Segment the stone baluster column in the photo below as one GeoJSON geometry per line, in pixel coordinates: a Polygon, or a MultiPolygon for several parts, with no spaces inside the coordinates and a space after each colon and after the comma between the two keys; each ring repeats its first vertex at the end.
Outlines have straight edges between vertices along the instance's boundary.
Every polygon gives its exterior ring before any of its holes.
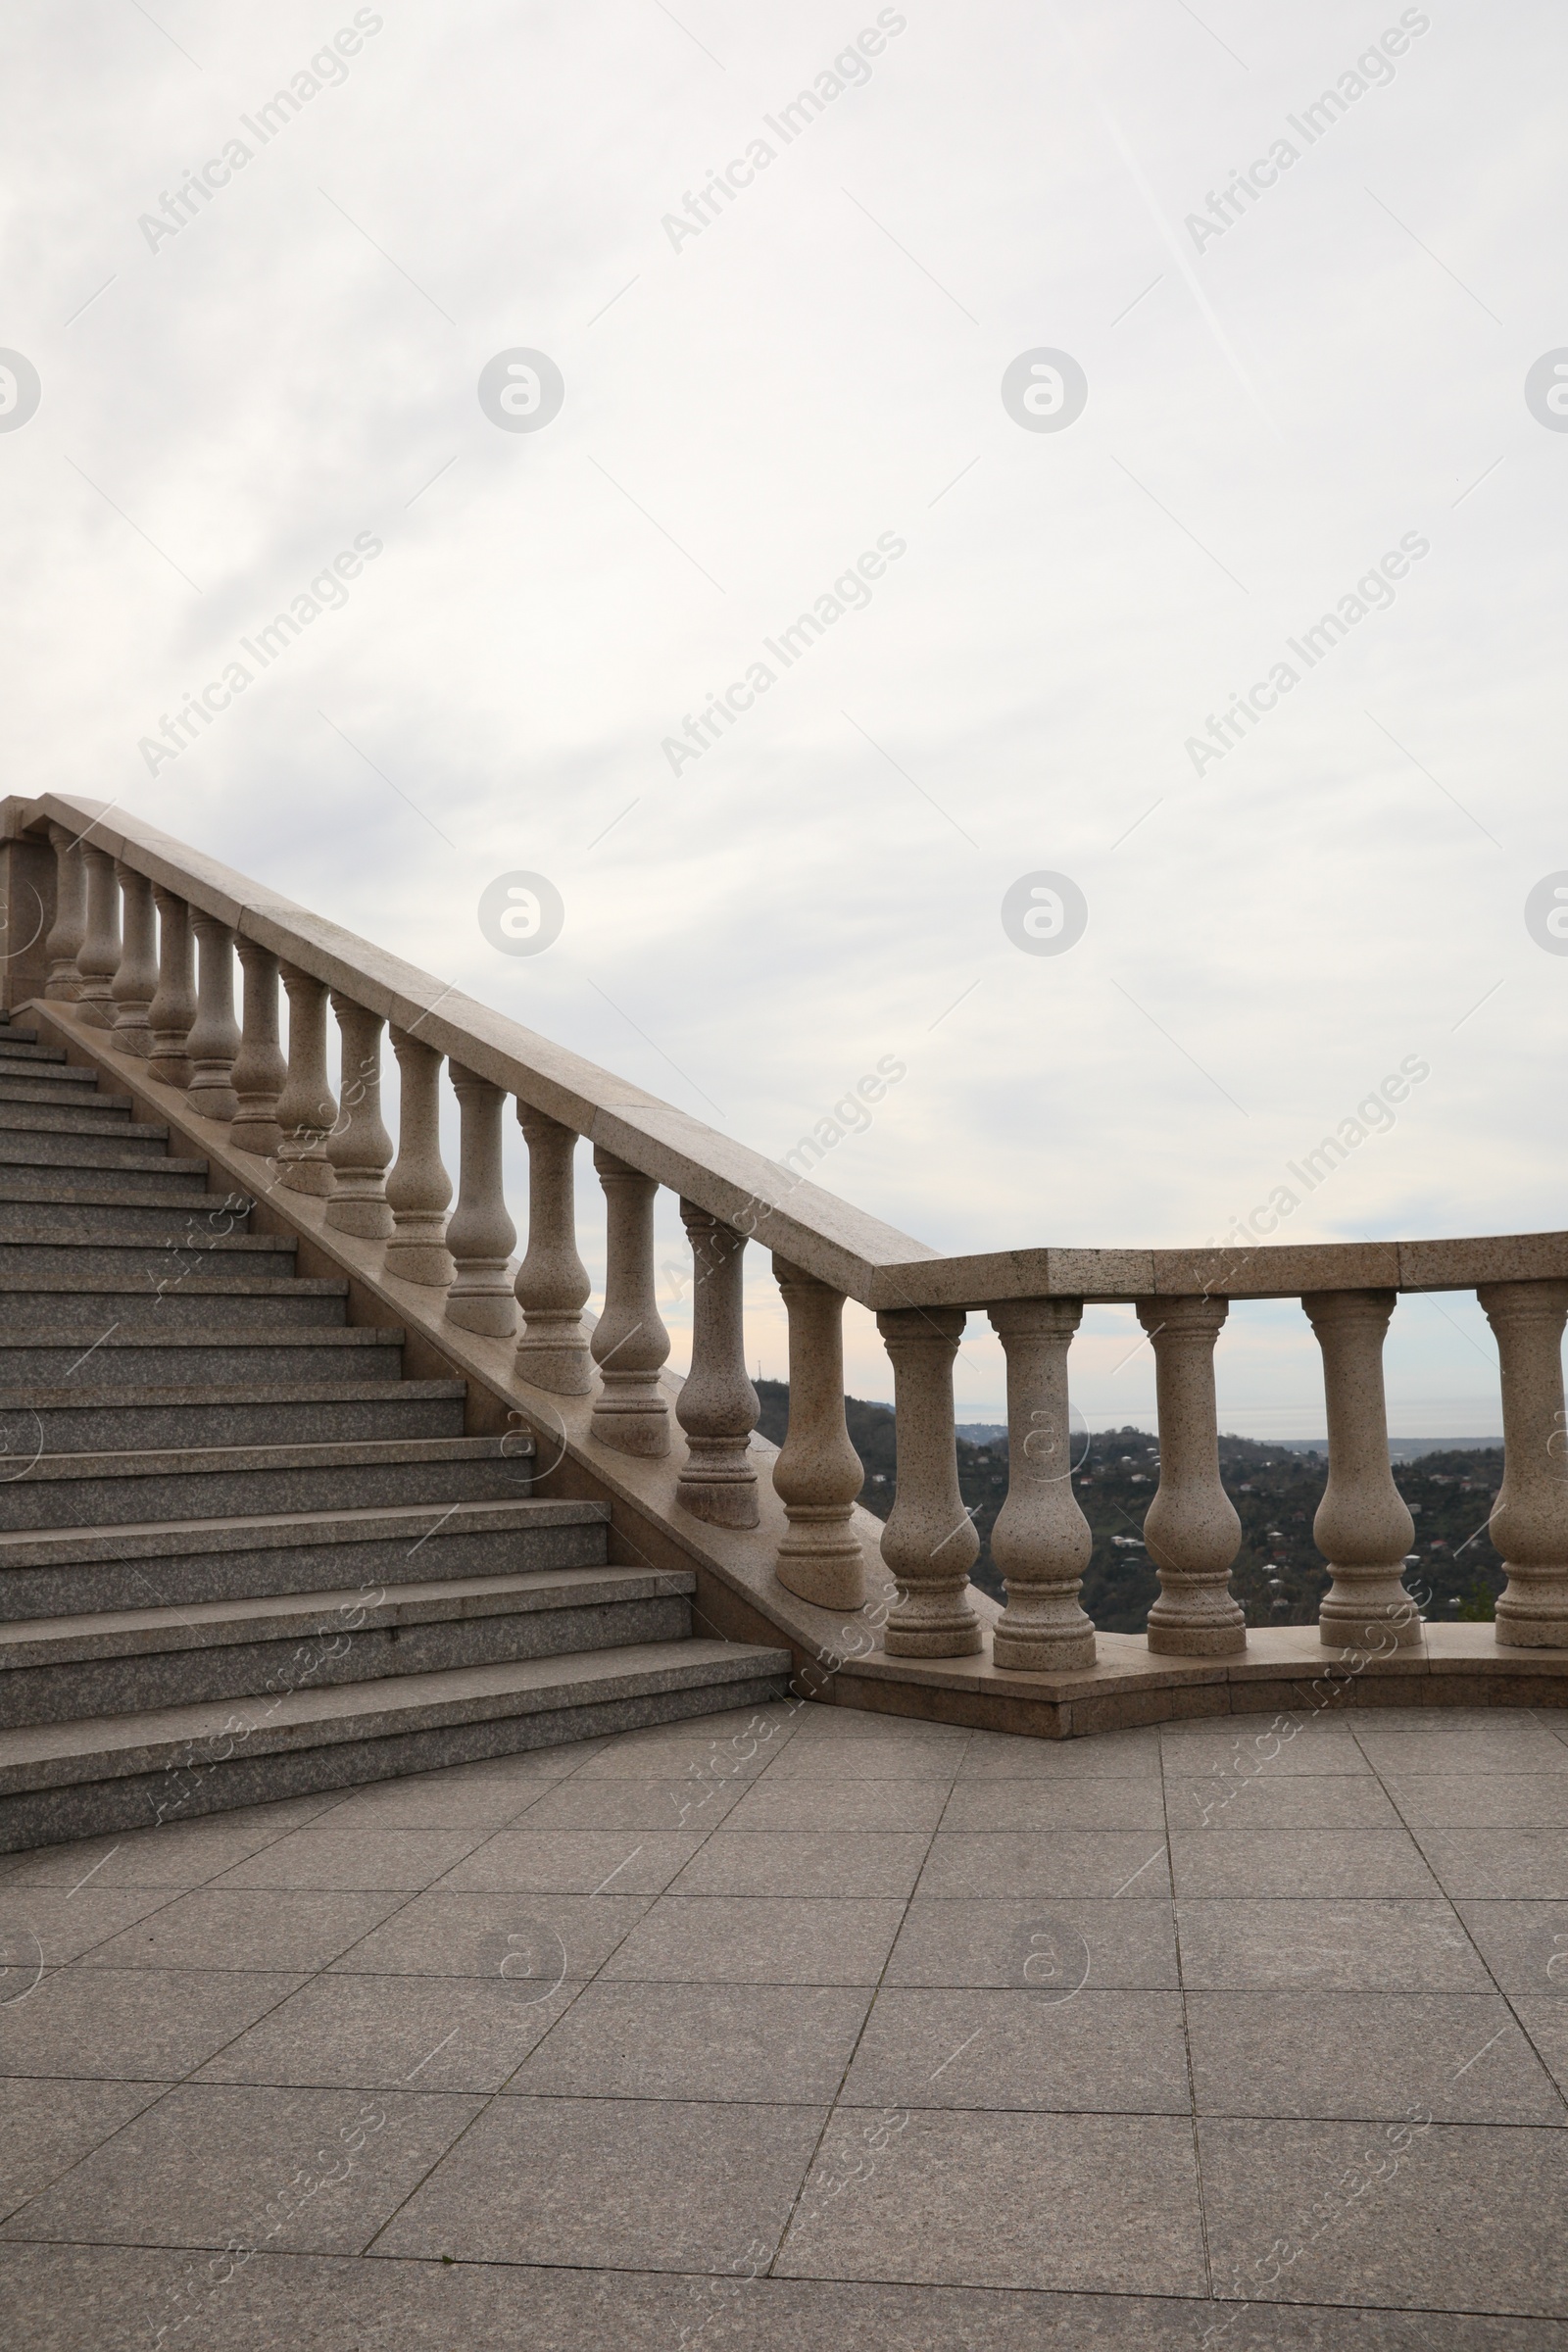
{"type": "Polygon", "coordinates": [[[241,937],[236,947],[244,977],[242,1041],[231,1075],[238,1105],[230,1133],[234,1146],[251,1153],[275,1156],[282,1136],[277,1117],[278,1100],[288,1074],[279,1040],[278,962],[274,954],[253,941],[241,937]]]}
{"type": "Polygon", "coordinates": [[[760,1524],[757,1472],[749,1457],[750,1440],[760,1406],[745,1367],[743,1291],[745,1237],[684,1198],[679,1208],[692,1247],[694,1265],[694,1297],[691,1369],[675,1405],[676,1418],[688,1439],[688,1458],[677,1483],[676,1501],[698,1518],[726,1527],[751,1528],[760,1524]]]}
{"type": "Polygon", "coordinates": [[[386,1172],[392,1157],[392,1143],[380,1113],[381,1035],[385,1021],[336,990],[330,996],[341,1038],[341,1110],[325,1149],[335,1179],[325,1215],[327,1225],[366,1239],[386,1240],[393,1232],[393,1214],[386,1198],[386,1172]]]}
{"type": "Polygon", "coordinates": [[[51,822],[47,830],[56,855],[56,893],[54,920],[44,946],[49,960],[45,997],[60,1001],[75,1001],[79,987],[77,958],[86,934],[86,870],[77,836],[59,823],[51,822]]]}
{"type": "Polygon", "coordinates": [[[894,1369],[897,1459],[897,1485],[893,1509],[881,1539],[881,1556],[899,1584],[899,1598],[888,1618],[883,1641],[889,1655],[939,1657],[973,1653],[983,1646],[980,1624],[968,1599],[969,1571],[980,1550],[979,1539],[958,1488],[952,1367],[966,1321],[965,1310],[934,1307],[880,1310],[876,1322],[894,1369]]]}
{"type": "Polygon", "coordinates": [[[279,1181],[283,1187],[321,1198],[330,1194],[334,1176],[326,1155],[326,1139],[337,1119],[337,1104],[328,1081],[325,1035],[326,992],[324,984],[286,963],[280,967],[289,1005],[288,1075],[275,1111],[282,1136],[278,1148],[279,1181]]]}
{"type": "Polygon", "coordinates": [[[395,1026],[389,1032],[401,1074],[398,1157],[385,1186],[394,1226],[384,1261],[385,1271],[422,1286],[445,1289],[456,1271],[445,1239],[452,1185],[441,1156],[439,1127],[439,1084],[442,1054],[395,1026]]]}
{"type": "Polygon", "coordinates": [[[516,1356],[517,1377],[552,1393],[572,1396],[590,1395],[593,1387],[592,1356],[580,1313],[591,1293],[591,1281],[575,1246],[574,1157],[578,1137],[567,1127],[518,1100],[515,1112],[528,1147],[529,1203],[527,1250],[514,1281],[515,1296],[524,1320],[516,1356]]]}
{"type": "Polygon", "coordinates": [[[1006,1607],[993,1630],[994,1664],[1016,1671],[1047,1672],[1092,1666],[1096,1657],[1095,1629],[1079,1601],[1082,1577],[1092,1555],[1093,1535],[1072,1492],[1067,1352],[1082,1316],[1081,1299],[1043,1298],[1004,1302],[989,1309],[989,1319],[1001,1338],[1006,1360],[1009,1475],[1007,1494],[992,1533],[992,1550],[1005,1581],[1006,1607]]]}
{"type": "Polygon", "coordinates": [[[461,1109],[460,1187],[458,1205],[447,1228],[447,1242],[457,1268],[447,1298],[447,1317],[464,1328],[485,1335],[506,1337],[514,1332],[516,1315],[510,1257],[516,1232],[505,1204],[502,1169],[502,1089],[454,1063],[450,1072],[461,1109]]]}
{"type": "Polygon", "coordinates": [[[1419,1609],[1401,1583],[1403,1561],[1413,1539],[1413,1520],[1395,1484],[1389,1458],[1382,1355],[1384,1339],[1397,1295],[1392,1291],[1341,1291],[1306,1295],[1301,1301],[1322,1348],[1329,1442],[1329,1481],[1313,1521],[1314,1541],[1330,1564],[1331,1588],[1320,1605],[1319,1630],[1323,1643],[1348,1648],[1419,1642],[1422,1631],[1419,1609]]]}
{"type": "Polygon", "coordinates": [[[116,861],[108,852],[83,840],[77,853],[86,862],[86,930],[77,958],[78,985],[77,996],[81,1019],[97,1027],[113,1027],[112,983],[121,962],[120,901],[116,861]]]}
{"type": "Polygon", "coordinates": [[[1497,1645],[1513,1647],[1568,1647],[1568,1466],[1561,1339],[1568,1308],[1568,1281],[1544,1280],[1484,1286],[1477,1294],[1497,1341],[1500,1363],[1505,1473],[1490,1521],[1491,1538],[1503,1558],[1508,1584],[1496,1602],[1494,1636],[1497,1645]]]}
{"type": "Polygon", "coordinates": [[[1152,1651],[1196,1656],[1235,1654],[1247,1646],[1245,1611],[1229,1591],[1229,1571],[1242,1539],[1240,1519],[1224,1490],[1219,1472],[1213,1350],[1228,1312],[1228,1301],[1200,1295],[1144,1299],[1135,1306],[1155,1357],[1161,1479],[1143,1525],[1148,1555],[1158,1572],[1161,1590],[1150,1612],[1147,1640],[1152,1651]]]}
{"type": "Polygon", "coordinates": [[[149,1065],[151,1075],[167,1084],[181,1088],[188,1087],[190,1070],[186,1040],[196,1012],[189,908],[183,899],[161,887],[155,887],[154,896],[159,918],[159,982],[148,1014],[153,1046],[149,1065]]]}
{"type": "Polygon", "coordinates": [[[834,1610],[860,1609],[865,1601],[864,1560],[852,1509],[864,1482],[864,1468],[848,1435],[844,1402],[842,1332],[843,1295],[774,1253],[771,1266],[785,1302],[788,1320],[789,1410],[786,1439],[773,1467],[772,1484],[785,1507],[788,1527],[775,1559],[775,1575],[786,1590],[807,1600],[834,1610]]]}
{"type": "Polygon", "coordinates": [[[613,1448],[640,1456],[663,1456],[669,1449],[668,1412],[660,1385],[660,1374],[668,1354],[668,1337],[656,1303],[653,1219],[658,1184],[597,1146],[593,1161],[607,1200],[607,1265],[604,1308],[591,1339],[591,1353],[601,1372],[602,1387],[591,1415],[590,1434],[613,1448]]]}
{"type": "Polygon", "coordinates": [[[123,946],[110,994],[115,1007],[114,1042],[117,1048],[140,1058],[149,1058],[153,1050],[149,1011],[159,984],[156,918],[151,882],[122,861],[117,868],[123,901],[123,946]]]}
{"type": "Polygon", "coordinates": [[[192,1106],[201,1116],[227,1121],[233,1118],[238,1102],[232,1083],[232,1068],[242,1038],[234,1011],[233,979],[234,929],[212,915],[198,912],[192,920],[198,947],[197,1015],[186,1042],[192,1069],[188,1089],[192,1106]]]}

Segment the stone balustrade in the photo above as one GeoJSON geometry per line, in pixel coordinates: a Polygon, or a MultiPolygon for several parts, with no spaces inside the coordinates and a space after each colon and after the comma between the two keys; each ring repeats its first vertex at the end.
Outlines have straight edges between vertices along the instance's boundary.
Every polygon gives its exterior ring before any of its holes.
{"type": "Polygon", "coordinates": [[[746,1373],[743,1270],[748,1238],[765,1244],[789,1325],[790,1417],[770,1477],[786,1522],[772,1553],[778,1584],[804,1601],[854,1614],[867,1602],[860,1465],[845,1427],[841,1312],[849,1296],[875,1309],[895,1385],[899,1477],[880,1549],[896,1591],[882,1612],[885,1654],[923,1661],[971,1657],[989,1642],[994,1668],[1020,1677],[1093,1676],[1098,1643],[1079,1597],[1092,1539],[1071,1484],[1068,1365],[1086,1301],[1132,1303],[1154,1357],[1161,1460],[1142,1535],[1161,1588],[1149,1617],[1148,1649],[1171,1658],[1221,1659],[1246,1652],[1250,1629],[1228,1580],[1242,1531],[1219,1472],[1213,1355],[1234,1301],[1298,1297],[1322,1351],[1330,1477],[1313,1528],[1332,1576],[1318,1625],[1325,1650],[1419,1644],[1423,1622],[1401,1576],[1413,1526],[1389,1470],[1383,1343],[1401,1292],[1473,1290],[1497,1337],[1507,1471],[1490,1524],[1508,1570],[1493,1635],[1500,1649],[1568,1649],[1568,1441],[1560,1348],[1568,1308],[1568,1234],[1460,1243],[1257,1248],[1232,1259],[1191,1251],[1021,1251],[944,1259],[806,1186],[680,1115],[622,1109],[628,1091],[564,1053],[535,1063],[528,1040],[436,983],[258,892],[255,910],[203,860],[175,887],[169,842],[49,795],[29,807],[30,839],[53,850],[56,895],[35,984],[172,1086],[257,1163],[259,1180],[321,1198],[326,1225],[384,1251],[385,1272],[439,1296],[445,1319],[467,1333],[513,1342],[512,1374],[525,1391],[592,1400],[587,1442],[654,1462],[676,1450],[675,1508],[742,1539],[760,1524],[756,1396],[746,1373]],[[978,1607],[969,1577],[980,1544],[957,1485],[952,1369],[968,1312],[987,1313],[1006,1358],[1009,1476],[992,1545],[1005,1584],[1005,1608],[978,1607]],[[662,1185],[677,1198],[694,1264],[692,1364],[672,1411],[655,1280],[654,1207],[662,1185]],[[589,1330],[590,1278],[578,1250],[574,1153],[587,1138],[604,1196],[604,1299],[589,1330]],[[528,1149],[528,1232],[520,1264],[503,1178],[503,1114],[510,1098],[528,1149]],[[458,1200],[441,1152],[442,1066],[459,1107],[458,1200]],[[381,1108],[382,1037],[389,1030],[401,1079],[395,1143],[381,1108]],[[341,1034],[341,1108],[329,1083],[327,999],[341,1034]],[[243,1027],[234,1015],[235,949],[244,976],[243,1027]],[[289,1000],[286,1055],[279,1035],[278,978],[289,1000]]]}

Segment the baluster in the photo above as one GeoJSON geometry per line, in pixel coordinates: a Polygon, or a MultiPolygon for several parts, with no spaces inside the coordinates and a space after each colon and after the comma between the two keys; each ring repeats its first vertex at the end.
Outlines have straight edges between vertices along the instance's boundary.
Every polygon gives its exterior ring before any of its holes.
{"type": "Polygon", "coordinates": [[[84,1022],[106,1029],[113,1026],[112,982],[121,960],[119,885],[114,858],[106,850],[83,842],[79,853],[86,860],[86,928],[77,959],[78,985],[77,1000],[84,1022]]]}
{"type": "Polygon", "coordinates": [[[153,1051],[149,1012],[159,982],[156,919],[150,880],[121,861],[117,870],[123,901],[123,946],[110,994],[115,1006],[114,1041],[117,1048],[139,1058],[148,1058],[153,1051]]]}
{"type": "Polygon", "coordinates": [[[590,1278],[575,1246],[574,1155],[578,1137],[568,1128],[519,1100],[515,1113],[528,1147],[529,1203],[527,1250],[515,1279],[515,1296],[524,1320],[517,1347],[516,1369],[518,1378],[558,1395],[580,1396],[592,1393],[592,1359],[580,1313],[591,1292],[590,1278]]]}
{"type": "Polygon", "coordinates": [[[591,1339],[591,1352],[604,1384],[591,1414],[591,1436],[619,1450],[642,1456],[662,1456],[669,1448],[668,1415],[658,1378],[668,1353],[668,1336],[658,1311],[655,1289],[653,1214],[658,1184],[596,1146],[593,1161],[607,1199],[607,1266],[604,1308],[591,1339]]]}
{"type": "Polygon", "coordinates": [[[330,998],[341,1036],[341,1111],[325,1149],[335,1181],[325,1213],[326,1224],[366,1239],[388,1239],[393,1231],[393,1214],[386,1198],[386,1171],[392,1156],[392,1144],[380,1111],[381,1034],[385,1021],[335,990],[330,998]]]}
{"type": "Polygon", "coordinates": [[[159,918],[159,983],[148,1013],[152,1037],[151,1075],[169,1085],[187,1088],[191,1072],[186,1042],[196,1011],[189,911],[186,902],[168,890],[155,885],[154,896],[159,918]]]}
{"type": "Polygon", "coordinates": [[[1081,1299],[1048,1298],[1004,1302],[989,1309],[989,1319],[1001,1338],[1006,1360],[1009,1475],[1007,1496],[993,1528],[992,1550],[1006,1585],[1006,1607],[993,1630],[993,1659],[998,1668],[1041,1672],[1092,1666],[1096,1657],[1095,1627],[1079,1603],[1082,1577],[1092,1555],[1093,1535],[1072,1492],[1067,1352],[1082,1316],[1081,1299]]]}
{"type": "Polygon", "coordinates": [[[694,1252],[694,1294],[691,1370],[676,1401],[675,1416],[688,1439],[688,1458],[677,1483],[676,1500],[699,1519],[724,1526],[749,1529],[760,1524],[757,1471],[749,1458],[750,1437],[760,1407],[745,1367],[743,1287],[745,1237],[684,1198],[679,1210],[694,1252]]]}
{"type": "Polygon", "coordinates": [[[289,1005],[288,1075],[275,1111],[282,1136],[278,1148],[279,1183],[286,1188],[318,1197],[330,1195],[334,1176],[326,1154],[326,1139],[337,1119],[337,1104],[328,1082],[325,1036],[326,991],[324,984],[285,963],[280,968],[289,1005]]]}
{"type": "Polygon", "coordinates": [[[386,1271],[408,1281],[432,1288],[447,1288],[456,1271],[445,1238],[452,1186],[441,1157],[439,1130],[439,1080],[443,1055],[395,1026],[389,1033],[401,1074],[398,1155],[385,1189],[394,1221],[384,1263],[386,1271]]]}
{"type": "Polygon", "coordinates": [[[1503,1558],[1507,1584],[1495,1606],[1494,1639],[1498,1645],[1513,1647],[1568,1647],[1568,1471],[1561,1339],[1568,1308],[1568,1281],[1542,1281],[1487,1285],[1477,1292],[1497,1343],[1500,1363],[1505,1473],[1490,1519],[1491,1538],[1503,1558]]]}
{"type": "Polygon", "coordinates": [[[252,940],[240,938],[236,948],[244,975],[242,1042],[231,1074],[238,1106],[230,1133],[236,1148],[267,1156],[276,1155],[281,1138],[276,1106],[288,1073],[279,1039],[278,963],[275,955],[252,940]]]}
{"type": "Polygon", "coordinates": [[[86,932],[85,864],[78,846],[78,837],[62,824],[51,822],[47,830],[56,855],[56,896],[54,920],[44,946],[49,961],[45,997],[60,1001],[75,1001],[79,988],[77,959],[86,932]]]}
{"type": "Polygon", "coordinates": [[[1421,1641],[1421,1614],[1401,1581],[1403,1561],[1413,1539],[1413,1520],[1395,1484],[1389,1460],[1382,1356],[1384,1338],[1397,1296],[1392,1291],[1341,1291],[1306,1295],[1301,1300],[1322,1349],[1329,1442],[1329,1480],[1313,1523],[1314,1541],[1330,1564],[1332,1587],[1320,1605],[1319,1638],[1329,1645],[1358,1648],[1375,1637],[1405,1644],[1421,1641]]]}
{"type": "Polygon", "coordinates": [[[773,1466],[772,1483],[785,1507],[789,1527],[776,1554],[775,1575],[786,1590],[808,1601],[830,1609],[859,1609],[865,1601],[865,1581],[862,1548],[854,1525],[853,1505],[864,1482],[863,1466],[848,1436],[844,1405],[842,1329],[844,1295],[774,1253],[771,1266],[785,1302],[788,1320],[789,1409],[786,1439],[773,1466]]]}
{"type": "Polygon", "coordinates": [[[1228,1300],[1194,1295],[1138,1300],[1136,1312],[1151,1341],[1155,1360],[1161,1480],[1144,1521],[1144,1543],[1159,1576],[1161,1592],[1150,1611],[1147,1640],[1151,1651],[1206,1657],[1241,1652],[1248,1644],[1245,1611],[1229,1591],[1229,1572],[1241,1540],[1241,1522],[1224,1490],[1219,1472],[1213,1350],[1228,1312],[1228,1300]]]}
{"type": "Polygon", "coordinates": [[[198,947],[197,1013],[186,1043],[192,1069],[188,1089],[192,1106],[200,1115],[219,1120],[231,1120],[238,1105],[231,1073],[241,1040],[233,1003],[233,929],[211,914],[197,913],[192,920],[198,947]]]}
{"type": "Polygon", "coordinates": [[[510,1257],[516,1232],[505,1204],[502,1170],[502,1113],[504,1098],[500,1087],[453,1063],[450,1072],[461,1109],[460,1188],[458,1205],[447,1228],[447,1242],[457,1268],[447,1298],[447,1316],[465,1329],[491,1336],[509,1336],[515,1328],[516,1313],[510,1257]]]}
{"type": "Polygon", "coordinates": [[[980,1624],[968,1597],[968,1572],[979,1552],[979,1539],[959,1490],[951,1368],[967,1320],[963,1309],[934,1308],[880,1310],[876,1322],[894,1369],[897,1461],[897,1484],[893,1508],[881,1540],[881,1556],[899,1584],[899,1598],[888,1618],[884,1638],[889,1655],[938,1657],[970,1654],[983,1646],[980,1624]]]}

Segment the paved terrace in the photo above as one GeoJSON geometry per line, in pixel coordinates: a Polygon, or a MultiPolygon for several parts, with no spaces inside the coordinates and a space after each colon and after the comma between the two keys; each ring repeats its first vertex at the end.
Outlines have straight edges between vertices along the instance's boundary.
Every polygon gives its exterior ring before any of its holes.
{"type": "Polygon", "coordinates": [[[410,2347],[906,2348],[1127,2347],[1129,2352],[1538,2352],[1567,2339],[1568,2132],[1568,1717],[1559,1712],[1364,1711],[1279,1728],[1244,1717],[1053,1743],[813,1708],[716,1718],[9,1859],[0,1892],[7,1944],[0,2012],[0,2310],[16,2346],[410,2347]]]}

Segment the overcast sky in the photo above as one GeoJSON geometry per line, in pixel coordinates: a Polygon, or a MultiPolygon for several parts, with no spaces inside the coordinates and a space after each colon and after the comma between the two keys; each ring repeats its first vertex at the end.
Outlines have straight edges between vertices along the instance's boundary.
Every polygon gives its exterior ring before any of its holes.
{"type": "MultiPolygon", "coordinates": [[[[1115,0],[1073,6],[619,0],[576,8],[16,1],[4,26],[5,297],[0,342],[38,371],[38,410],[0,441],[8,591],[7,787],[109,797],[778,1157],[886,1056],[906,1072],[817,1172],[829,1187],[941,1250],[1202,1242],[1290,1189],[1289,1240],[1508,1232],[1561,1225],[1565,958],[1530,936],[1528,894],[1568,862],[1560,750],[1566,433],[1526,376],[1568,339],[1559,9],[1115,0]],[[478,928],[485,885],[518,869],[551,879],[566,917],[548,953],[507,956],[478,928]],[[564,384],[561,411],[536,430],[502,429],[479,403],[486,363],[518,349],[546,354],[564,384]],[[1089,919],[1065,953],[1023,953],[1002,920],[1008,888],[1042,871],[1069,877],[1089,919]],[[1392,1074],[1428,1072],[1313,1192],[1287,1175],[1392,1074]],[[236,661],[251,674],[178,757],[146,746],[236,661]],[[665,746],[758,662],[773,673],[698,757],[665,746]],[[322,606],[264,667],[248,641],[299,599],[322,606]],[[359,542],[379,546],[342,590],[309,588],[359,542]]],[[[1472,1298],[1401,1301],[1388,1350],[1394,1430],[1476,1436],[1499,1427],[1491,1338],[1472,1298]]],[[[1223,1425],[1274,1436],[1322,1430],[1321,1372],[1292,1304],[1236,1309],[1218,1354],[1223,1425]]],[[[1094,1310],[1073,1352],[1074,1395],[1091,1423],[1151,1418],[1152,1370],[1128,1310],[1094,1310]]],[[[1001,1349],[976,1320],[958,1369],[962,1417],[1001,1410],[1001,1349]]],[[[750,1354],[782,1375],[782,1314],[754,1250],[750,1354]]],[[[685,1361],[678,1216],[662,1198],[659,1248],[675,1362],[685,1361]]],[[[892,1378],[869,1318],[851,1309],[850,1387],[888,1396],[892,1378]]],[[[586,1173],[583,1250],[603,1262],[586,1173]]]]}

